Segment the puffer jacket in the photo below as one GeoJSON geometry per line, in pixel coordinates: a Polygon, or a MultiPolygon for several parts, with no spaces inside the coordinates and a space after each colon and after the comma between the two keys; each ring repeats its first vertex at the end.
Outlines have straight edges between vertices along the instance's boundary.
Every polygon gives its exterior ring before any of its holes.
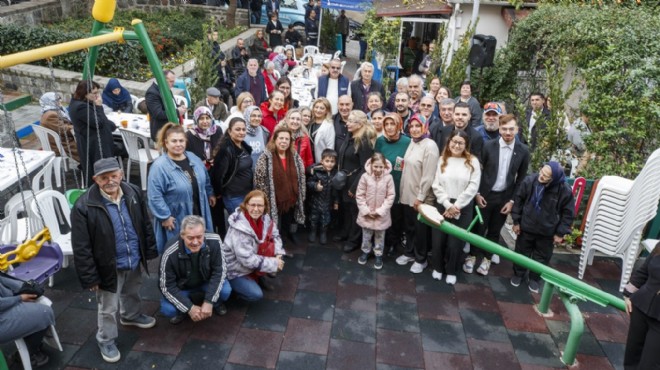
{"type": "MultiPolygon", "coordinates": [[[[114,228],[110,216],[103,203],[103,199],[97,184],[93,184],[86,193],[79,198],[71,212],[72,238],[75,266],[82,288],[87,289],[97,285],[101,289],[111,292],[117,292],[117,246],[115,240],[114,228]]],[[[132,224],[137,234],[140,252],[140,262],[148,274],[147,261],[158,256],[153,230],[141,189],[122,180],[120,185],[132,224]]]]}
{"type": "MultiPolygon", "coordinates": [[[[263,242],[267,235],[268,229],[272,221],[268,214],[262,215],[263,223],[262,239],[258,239],[249,222],[239,207],[235,212],[229,216],[228,220],[229,228],[222,247],[226,263],[227,273],[227,279],[231,280],[235,278],[247,275],[255,271],[270,273],[277,272],[278,265],[276,257],[265,257],[257,254],[259,244],[263,242]]],[[[285,254],[278,228],[274,226],[271,233],[275,243],[275,254],[276,256],[285,254]]]]}
{"type": "Polygon", "coordinates": [[[377,177],[372,173],[371,166],[371,158],[365,164],[365,172],[361,177],[357,187],[356,198],[358,209],[357,225],[373,230],[385,230],[391,226],[391,221],[390,210],[394,202],[395,194],[394,180],[390,173],[392,168],[391,163],[387,160],[386,167],[381,175],[377,177]],[[379,216],[374,219],[366,216],[375,211],[379,216]]]}
{"type": "Polygon", "coordinates": [[[312,212],[321,213],[332,208],[332,204],[339,201],[336,191],[332,188],[331,181],[337,172],[336,168],[331,171],[326,171],[320,163],[308,167],[307,186],[307,193],[310,198],[310,204],[311,210],[310,215],[312,212]],[[316,190],[316,185],[320,182],[324,189],[320,192],[316,190]]]}

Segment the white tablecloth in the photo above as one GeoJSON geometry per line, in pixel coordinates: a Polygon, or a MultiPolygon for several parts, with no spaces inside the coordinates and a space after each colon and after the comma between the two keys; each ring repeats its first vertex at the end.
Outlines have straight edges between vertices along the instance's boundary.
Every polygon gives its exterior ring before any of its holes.
{"type": "MultiPolygon", "coordinates": [[[[138,133],[144,136],[150,136],[150,124],[148,120],[146,115],[140,114],[122,113],[112,112],[107,114],[107,118],[114,122],[118,127],[122,126],[121,125],[121,121],[124,120],[128,121],[127,129],[134,132],[138,133]]],[[[191,119],[187,119],[183,121],[186,128],[187,128],[195,122],[191,119]]],[[[120,135],[119,130],[116,130],[112,133],[115,135],[120,135]]]]}
{"type": "MultiPolygon", "coordinates": [[[[5,148],[0,148],[0,192],[6,190],[17,183],[19,177],[17,173],[14,156],[13,149],[5,148]]],[[[39,169],[51,158],[55,155],[53,151],[29,150],[20,149],[28,174],[39,169]]],[[[20,177],[22,178],[26,176],[26,174],[17,152],[18,165],[20,172],[20,177]]]]}

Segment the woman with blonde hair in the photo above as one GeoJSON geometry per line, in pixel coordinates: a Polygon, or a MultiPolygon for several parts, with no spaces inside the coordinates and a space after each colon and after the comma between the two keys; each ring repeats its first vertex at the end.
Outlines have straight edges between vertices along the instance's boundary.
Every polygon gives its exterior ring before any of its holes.
{"type": "Polygon", "coordinates": [[[360,247],[361,243],[361,229],[356,222],[358,215],[358,209],[355,196],[360,178],[365,171],[364,167],[368,159],[373,155],[376,133],[372,125],[368,123],[367,115],[360,110],[354,110],[349,114],[347,125],[348,135],[346,139],[338,150],[338,170],[343,171],[346,175],[346,181],[345,185],[342,189],[338,189],[341,197],[342,209],[344,224],[341,231],[347,234],[339,236],[341,240],[345,239],[346,243],[343,247],[344,252],[348,253],[360,247]]]}
{"type": "Polygon", "coordinates": [[[308,130],[313,144],[314,158],[318,163],[321,159],[322,152],[326,149],[335,149],[335,133],[330,102],[327,98],[322,97],[315,100],[312,105],[312,119],[308,130]]]}
{"type": "Polygon", "coordinates": [[[302,117],[301,110],[297,109],[293,109],[288,111],[281,125],[290,129],[293,135],[292,140],[292,145],[294,146],[294,150],[299,154],[303,161],[305,168],[312,165],[314,162],[311,143],[307,129],[302,123],[302,117]]]}
{"type": "Polygon", "coordinates": [[[222,129],[223,133],[227,131],[229,123],[233,118],[244,118],[245,110],[249,107],[253,105],[258,105],[255,101],[253,95],[249,92],[241,92],[236,99],[236,105],[230,109],[231,113],[224,122],[222,122],[220,126],[222,129]]]}

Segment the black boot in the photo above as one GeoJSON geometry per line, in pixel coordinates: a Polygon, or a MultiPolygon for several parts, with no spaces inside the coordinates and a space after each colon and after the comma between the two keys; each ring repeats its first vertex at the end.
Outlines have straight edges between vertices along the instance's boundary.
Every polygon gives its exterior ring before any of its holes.
{"type": "Polygon", "coordinates": [[[258,285],[265,291],[272,291],[274,290],[274,286],[268,282],[267,281],[265,277],[266,276],[260,276],[258,279],[258,285]]]}
{"type": "Polygon", "coordinates": [[[327,242],[327,227],[322,227],[320,232],[319,239],[320,244],[325,245],[327,242]]]}
{"type": "Polygon", "coordinates": [[[317,233],[317,227],[315,226],[311,226],[310,229],[310,231],[308,235],[308,240],[310,243],[314,243],[316,241],[317,233]]]}
{"type": "Polygon", "coordinates": [[[296,234],[298,225],[294,223],[290,225],[288,233],[288,237],[290,240],[294,245],[298,245],[300,242],[296,234]]]}

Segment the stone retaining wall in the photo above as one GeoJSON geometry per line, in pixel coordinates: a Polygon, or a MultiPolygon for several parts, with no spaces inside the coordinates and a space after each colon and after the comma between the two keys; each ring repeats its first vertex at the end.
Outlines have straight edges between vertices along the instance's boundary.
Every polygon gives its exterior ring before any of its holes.
{"type": "Polygon", "coordinates": [[[61,4],[67,1],[49,0],[34,0],[32,1],[20,3],[9,6],[0,7],[0,24],[20,24],[33,26],[44,23],[48,23],[62,19],[65,10],[69,10],[61,4]]]}
{"type": "MultiPolygon", "coordinates": [[[[69,102],[78,82],[82,79],[82,72],[76,72],[54,69],[55,82],[52,81],[49,68],[25,64],[21,64],[7,69],[0,70],[0,80],[4,84],[28,94],[32,95],[33,99],[38,100],[43,93],[50,91],[56,91],[62,94],[65,102],[69,102]]],[[[154,79],[145,82],[121,80],[119,82],[135,96],[143,97],[154,79]]],[[[236,43],[236,39],[240,37],[246,40],[246,44],[250,44],[255,36],[256,30],[252,29],[244,32],[234,38],[220,44],[221,49],[226,55],[230,55],[232,49],[236,43]]],[[[190,60],[172,70],[179,77],[193,77],[195,60],[190,60]]],[[[95,76],[94,81],[98,82],[102,87],[106,85],[110,77],[95,76]]]]}

